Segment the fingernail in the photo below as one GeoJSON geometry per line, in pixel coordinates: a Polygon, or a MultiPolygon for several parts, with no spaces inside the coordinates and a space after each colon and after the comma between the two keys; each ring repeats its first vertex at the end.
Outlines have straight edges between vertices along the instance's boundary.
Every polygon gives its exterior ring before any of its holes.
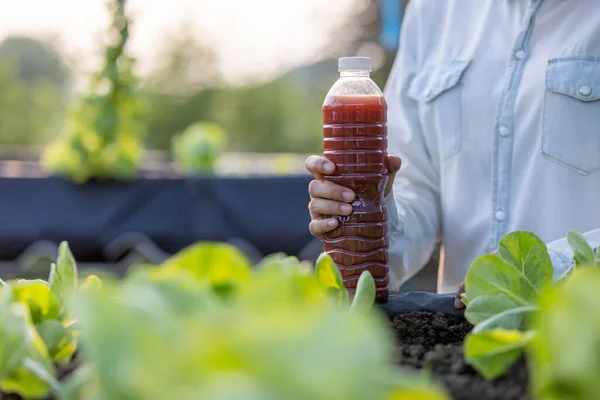
{"type": "Polygon", "coordinates": [[[351,206],[347,204],[344,204],[340,206],[340,210],[344,213],[350,213],[352,211],[352,207],[351,206]]]}
{"type": "Polygon", "coordinates": [[[457,309],[461,309],[464,305],[461,300],[457,299],[455,299],[454,302],[454,308],[457,309]]]}
{"type": "Polygon", "coordinates": [[[343,199],[347,201],[352,201],[354,199],[354,195],[353,192],[349,191],[344,191],[342,194],[343,199]]]}
{"type": "Polygon", "coordinates": [[[332,219],[330,219],[327,223],[328,226],[331,227],[335,226],[336,224],[336,220],[332,219]]]}
{"type": "Polygon", "coordinates": [[[324,167],[324,171],[328,173],[330,173],[334,171],[334,165],[330,163],[325,163],[324,167]]]}

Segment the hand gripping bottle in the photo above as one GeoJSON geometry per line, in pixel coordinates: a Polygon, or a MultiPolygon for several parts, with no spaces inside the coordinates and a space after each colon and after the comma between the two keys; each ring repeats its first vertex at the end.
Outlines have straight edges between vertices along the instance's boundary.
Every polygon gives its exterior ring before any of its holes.
{"type": "Polygon", "coordinates": [[[377,301],[386,301],[389,295],[388,243],[387,232],[387,212],[383,201],[385,188],[387,181],[387,104],[382,92],[370,77],[371,59],[366,57],[345,57],[339,59],[339,67],[340,77],[327,94],[322,108],[324,141],[324,157],[336,164],[336,172],[325,179],[353,190],[356,195],[352,214],[347,217],[338,217],[340,224],[335,230],[327,234],[324,241],[325,251],[331,256],[341,272],[345,286],[351,294],[355,291],[359,276],[363,271],[369,270],[375,280],[377,289],[377,301]]]}

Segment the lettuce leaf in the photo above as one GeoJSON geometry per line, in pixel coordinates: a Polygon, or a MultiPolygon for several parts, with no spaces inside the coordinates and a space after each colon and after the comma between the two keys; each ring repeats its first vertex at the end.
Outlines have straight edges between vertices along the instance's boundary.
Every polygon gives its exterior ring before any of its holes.
{"type": "Polygon", "coordinates": [[[531,284],[534,288],[539,289],[552,283],[553,269],[551,260],[545,243],[533,233],[525,231],[517,231],[506,235],[500,240],[498,247],[498,254],[499,258],[516,268],[531,284]]]}
{"type": "Polygon", "coordinates": [[[326,253],[322,253],[317,259],[315,267],[315,273],[318,280],[327,290],[331,297],[341,304],[344,304],[348,301],[349,295],[343,283],[342,275],[331,257],[326,253]]]}
{"type": "Polygon", "coordinates": [[[497,329],[482,331],[478,333],[470,333],[467,337],[464,344],[465,360],[487,379],[494,379],[504,374],[509,367],[520,357],[523,350],[532,340],[536,334],[532,331],[523,332],[516,330],[497,329]]]}
{"type": "Polygon", "coordinates": [[[220,294],[224,298],[231,296],[238,286],[249,279],[251,268],[250,262],[245,255],[232,245],[214,242],[201,242],[187,247],[165,261],[159,268],[167,270],[183,270],[191,273],[197,279],[209,283],[215,292],[220,294]]]}
{"type": "Polygon", "coordinates": [[[540,299],[540,309],[532,319],[532,328],[538,332],[536,338],[528,349],[532,386],[537,398],[557,400],[596,400],[600,391],[600,308],[600,270],[593,268],[575,269],[570,278],[545,291],[540,299]]]}
{"type": "Polygon", "coordinates": [[[567,234],[567,240],[569,245],[572,249],[574,253],[574,260],[576,268],[589,266],[594,267],[597,265],[596,260],[596,254],[585,238],[582,234],[571,229],[567,234]]]}
{"type": "Polygon", "coordinates": [[[62,242],[59,247],[57,263],[51,265],[51,270],[48,282],[51,290],[60,301],[61,307],[64,311],[64,304],[68,297],[77,289],[78,283],[78,274],[76,262],[70,250],[67,242],[62,242]]]}
{"type": "Polygon", "coordinates": [[[59,319],[61,315],[61,309],[59,299],[52,291],[49,284],[42,280],[19,280],[15,282],[11,282],[11,286],[13,293],[13,300],[22,303],[27,306],[34,324],[38,324],[44,321],[52,319],[59,319]]]}
{"type": "Polygon", "coordinates": [[[485,255],[476,259],[471,266],[465,278],[466,296],[469,300],[465,314],[466,319],[476,326],[465,342],[466,361],[485,377],[489,378],[501,375],[520,354],[523,348],[530,342],[532,334],[518,333],[525,330],[529,319],[538,309],[537,302],[542,291],[552,284],[553,267],[545,243],[531,232],[517,231],[505,235],[499,243],[497,255],[485,255]]]}
{"type": "Polygon", "coordinates": [[[7,393],[16,393],[25,398],[39,398],[47,396],[52,389],[58,390],[58,384],[54,378],[55,370],[50,356],[31,319],[30,313],[25,304],[14,301],[12,289],[5,284],[2,289],[2,302],[0,306],[0,389],[7,393]]]}
{"type": "Polygon", "coordinates": [[[350,313],[365,313],[371,310],[375,301],[376,295],[376,285],[374,280],[369,271],[363,271],[357,284],[357,288],[350,307],[350,313]]]}
{"type": "Polygon", "coordinates": [[[513,329],[524,329],[526,315],[537,309],[536,302],[542,289],[551,284],[553,271],[551,260],[544,242],[532,233],[518,230],[503,237],[498,246],[498,255],[485,255],[476,259],[471,266],[465,278],[466,295],[469,301],[465,316],[479,331],[496,328],[513,329]]]}

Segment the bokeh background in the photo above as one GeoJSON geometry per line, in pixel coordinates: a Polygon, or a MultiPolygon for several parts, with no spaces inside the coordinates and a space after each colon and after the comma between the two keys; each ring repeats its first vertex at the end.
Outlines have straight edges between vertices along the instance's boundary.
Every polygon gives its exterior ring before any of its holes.
{"type": "MultiPolygon", "coordinates": [[[[284,252],[314,262],[323,245],[308,233],[307,186],[310,178],[304,168],[305,157],[322,152],[321,108],[325,94],[338,77],[337,58],[356,55],[372,57],[372,78],[383,89],[397,52],[405,0],[304,0],[300,1],[246,0],[22,0],[4,4],[0,16],[0,277],[45,276],[62,240],[68,241],[83,270],[121,274],[138,262],[158,263],[196,241],[230,242],[255,261],[275,252],[284,252]]],[[[426,285],[409,283],[405,290],[435,290],[437,255],[426,269],[426,285]]]]}
{"type": "MultiPolygon", "coordinates": [[[[337,57],[351,55],[372,56],[376,83],[384,85],[396,52],[394,37],[398,35],[399,1],[363,0],[306,0],[291,2],[272,0],[245,1],[241,0],[210,1],[206,0],[129,0],[126,6],[131,23],[127,51],[135,60],[135,70],[141,96],[150,104],[150,111],[144,121],[146,148],[152,151],[147,158],[169,159],[172,137],[196,121],[217,122],[228,134],[226,152],[307,154],[321,152],[320,108],[325,94],[337,76],[337,57]],[[398,14],[388,16],[392,39],[384,37],[384,6],[398,14]]],[[[51,142],[64,127],[69,104],[86,89],[90,75],[102,65],[103,47],[114,39],[108,30],[112,20],[104,0],[60,0],[49,2],[41,0],[23,0],[4,5],[0,18],[0,141],[3,159],[35,159],[41,148],[51,142]]],[[[240,171],[251,173],[250,167],[266,169],[265,163],[244,163],[239,157],[240,171]]],[[[219,171],[223,173],[236,173],[229,160],[219,171]]],[[[290,171],[280,164],[281,172],[300,172],[294,163],[290,171]]]]}

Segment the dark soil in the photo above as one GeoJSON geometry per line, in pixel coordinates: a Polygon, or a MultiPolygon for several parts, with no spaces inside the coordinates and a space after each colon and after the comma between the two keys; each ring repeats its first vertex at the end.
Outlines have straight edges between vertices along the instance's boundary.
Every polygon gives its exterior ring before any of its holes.
{"type": "Polygon", "coordinates": [[[462,342],[472,326],[462,318],[448,317],[441,313],[415,312],[399,315],[394,318],[391,325],[400,346],[399,357],[398,361],[400,365],[421,369],[426,368],[441,382],[445,385],[454,400],[530,400],[527,393],[528,379],[526,362],[523,358],[513,366],[506,375],[493,381],[489,381],[482,377],[463,360],[463,353],[462,342]]]}

